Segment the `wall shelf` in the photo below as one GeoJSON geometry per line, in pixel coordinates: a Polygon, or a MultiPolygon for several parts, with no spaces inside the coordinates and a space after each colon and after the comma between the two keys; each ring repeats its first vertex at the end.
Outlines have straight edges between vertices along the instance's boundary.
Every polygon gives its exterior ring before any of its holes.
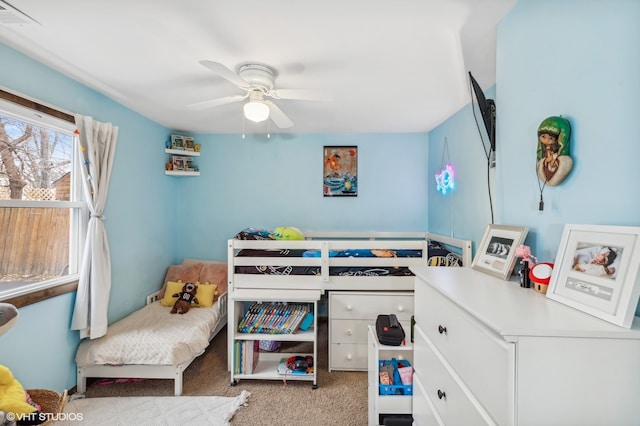
{"type": "Polygon", "coordinates": [[[199,169],[193,157],[200,157],[200,145],[194,143],[193,138],[176,135],[171,135],[171,147],[165,148],[164,152],[169,155],[168,160],[165,164],[165,175],[170,176],[183,177],[200,176],[199,169]],[[190,149],[184,149],[188,147],[190,149]]]}
{"type": "Polygon", "coordinates": [[[188,156],[200,156],[200,152],[198,151],[177,150],[173,149],[165,149],[165,153],[173,155],[188,156]]]}
{"type": "Polygon", "coordinates": [[[190,171],[181,171],[165,170],[165,175],[176,176],[200,176],[200,172],[190,171]]]}

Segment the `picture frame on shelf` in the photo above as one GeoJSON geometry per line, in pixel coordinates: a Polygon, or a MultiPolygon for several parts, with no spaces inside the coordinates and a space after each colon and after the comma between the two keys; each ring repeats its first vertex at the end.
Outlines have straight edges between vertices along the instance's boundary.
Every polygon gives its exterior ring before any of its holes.
{"type": "Polygon", "coordinates": [[[184,149],[187,151],[195,151],[195,147],[194,140],[192,137],[185,137],[183,138],[184,144],[184,149]]]}
{"type": "Polygon", "coordinates": [[[190,170],[191,164],[191,159],[186,157],[174,156],[173,159],[173,170],[186,171],[190,170]]]}
{"type": "Polygon", "coordinates": [[[638,273],[640,264],[640,227],[566,224],[564,229],[546,296],[552,299],[609,322],[625,328],[631,328],[640,295],[640,277],[638,273]]]}
{"type": "Polygon", "coordinates": [[[486,229],[471,266],[472,268],[500,278],[507,281],[513,270],[515,264],[516,258],[515,254],[517,245],[523,244],[528,232],[528,227],[489,224],[486,229]]]}
{"type": "Polygon", "coordinates": [[[184,145],[184,137],[179,135],[171,135],[171,149],[176,150],[184,150],[185,146],[184,145]]]}

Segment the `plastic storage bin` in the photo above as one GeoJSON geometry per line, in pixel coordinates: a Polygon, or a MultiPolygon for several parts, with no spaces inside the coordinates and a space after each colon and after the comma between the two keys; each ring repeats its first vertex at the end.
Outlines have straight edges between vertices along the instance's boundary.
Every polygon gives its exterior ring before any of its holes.
{"type": "Polygon", "coordinates": [[[379,368],[389,365],[393,366],[393,375],[392,380],[393,384],[387,384],[379,383],[379,395],[413,395],[413,384],[402,384],[401,376],[399,371],[399,367],[410,367],[411,363],[407,360],[398,360],[395,358],[388,360],[379,360],[379,368]]]}

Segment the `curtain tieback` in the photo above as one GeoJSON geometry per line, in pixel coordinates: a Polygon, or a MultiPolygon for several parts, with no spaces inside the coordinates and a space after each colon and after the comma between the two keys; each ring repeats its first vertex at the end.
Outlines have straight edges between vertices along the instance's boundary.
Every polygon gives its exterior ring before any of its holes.
{"type": "Polygon", "coordinates": [[[95,214],[90,214],[91,219],[92,218],[96,218],[102,221],[104,221],[105,218],[104,215],[100,214],[101,215],[95,214]]]}

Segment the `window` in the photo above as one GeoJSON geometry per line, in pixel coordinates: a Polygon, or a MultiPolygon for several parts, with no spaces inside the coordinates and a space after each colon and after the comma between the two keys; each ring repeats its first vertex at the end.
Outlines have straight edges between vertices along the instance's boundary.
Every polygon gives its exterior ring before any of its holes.
{"type": "Polygon", "coordinates": [[[80,162],[76,155],[78,141],[74,134],[75,124],[42,112],[42,108],[30,108],[0,99],[0,230],[0,300],[5,300],[50,289],[57,286],[77,281],[87,222],[87,209],[82,197],[80,162]]]}

